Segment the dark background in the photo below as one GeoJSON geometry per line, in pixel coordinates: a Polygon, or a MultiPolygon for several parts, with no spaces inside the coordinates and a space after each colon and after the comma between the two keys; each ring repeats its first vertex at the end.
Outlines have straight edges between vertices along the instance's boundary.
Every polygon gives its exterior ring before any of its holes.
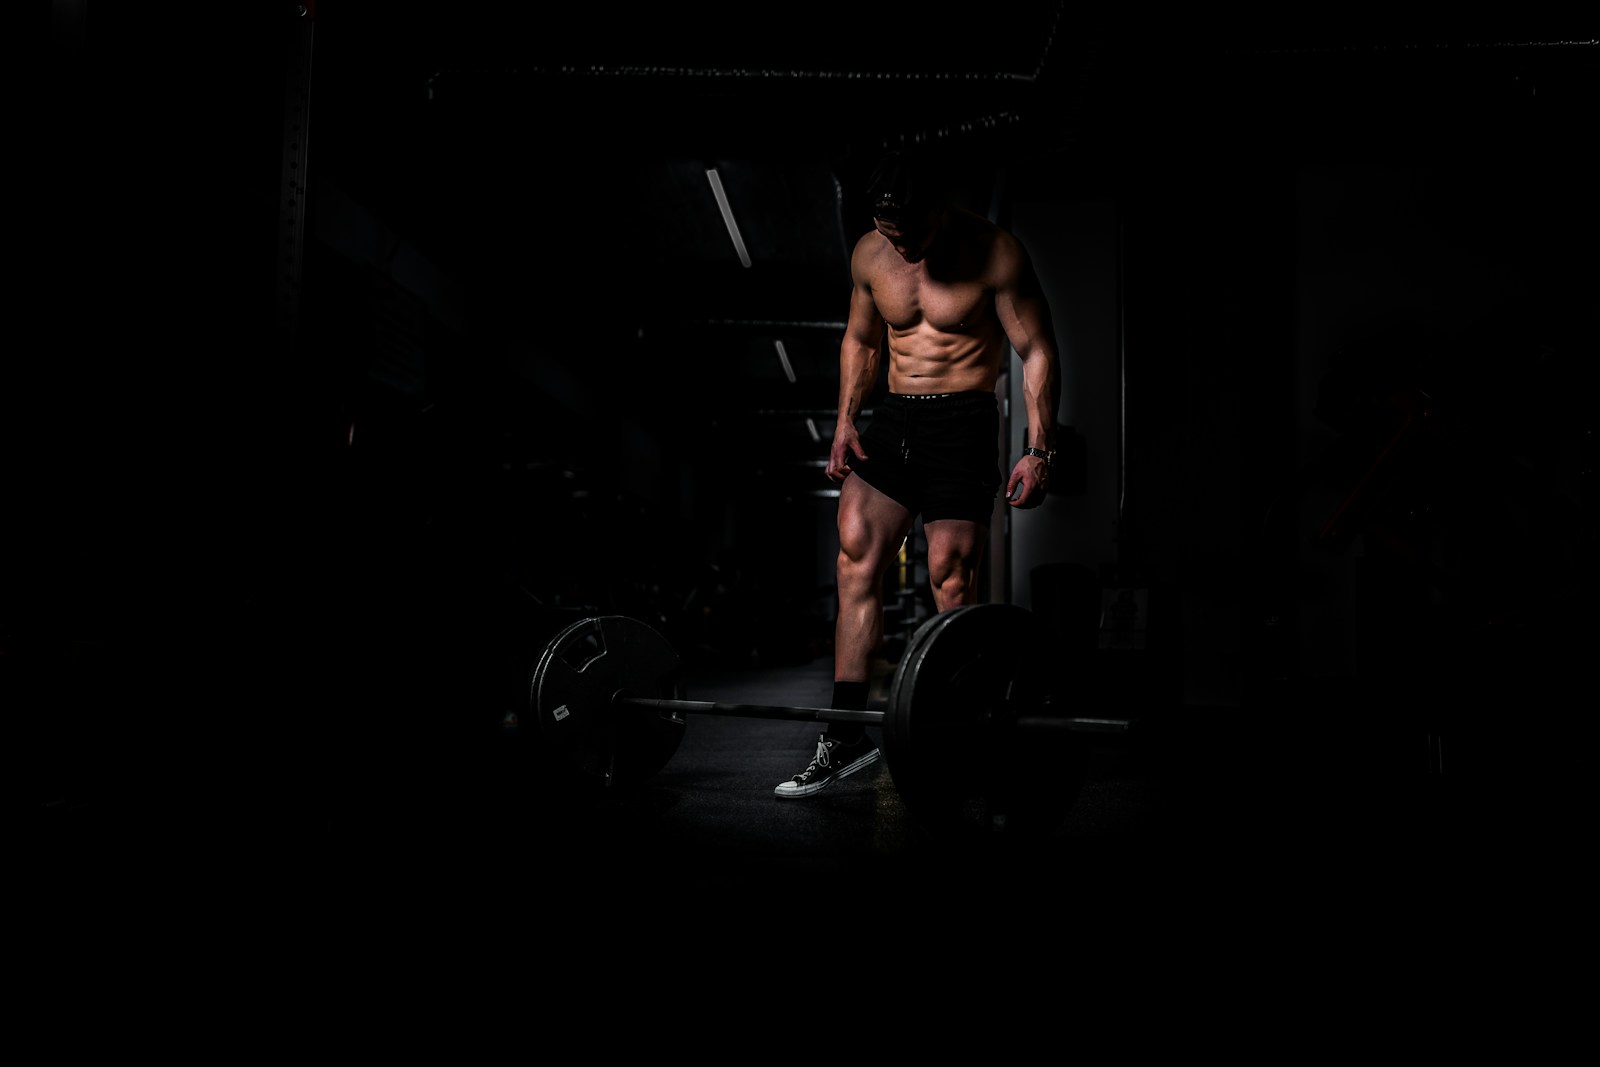
{"type": "Polygon", "coordinates": [[[1047,5],[986,6],[983,26],[904,21],[900,6],[804,4],[763,14],[713,4],[696,15],[525,14],[327,0],[306,18],[284,3],[166,18],[143,11],[58,2],[19,214],[40,243],[7,364],[8,496],[4,658],[14,720],[29,731],[23,801],[32,811],[205,810],[217,796],[318,795],[353,738],[377,731],[398,748],[492,729],[517,699],[530,656],[569,618],[604,611],[656,624],[695,665],[759,668],[809,662],[831,641],[829,498],[817,495],[835,401],[848,243],[869,225],[853,195],[881,146],[911,141],[947,155],[973,204],[1023,228],[1061,310],[1081,286],[1110,292],[1112,336],[1081,348],[1115,392],[1069,397],[1084,435],[1064,489],[1003,544],[1037,566],[985,576],[991,596],[1042,612],[1089,706],[1264,717],[1312,715],[1341,735],[1450,734],[1483,780],[1541,780],[1544,755],[1575,752],[1592,649],[1595,41],[1541,31],[1457,35],[1203,24],[1119,27],[1047,5]],[[1099,598],[1122,587],[1149,593],[1149,642],[1133,662],[1095,656],[1099,598]],[[737,261],[705,182],[707,165],[722,174],[754,263],[737,261]],[[1053,219],[1091,220],[1111,235],[1109,257],[1078,254],[1053,219]]]}

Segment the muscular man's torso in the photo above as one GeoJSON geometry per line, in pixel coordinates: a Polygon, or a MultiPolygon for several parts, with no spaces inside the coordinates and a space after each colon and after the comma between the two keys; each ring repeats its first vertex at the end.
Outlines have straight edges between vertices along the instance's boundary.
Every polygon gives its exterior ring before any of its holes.
{"type": "Polygon", "coordinates": [[[879,242],[869,259],[868,278],[875,306],[887,324],[888,388],[894,393],[921,394],[994,390],[1008,342],[994,311],[993,244],[998,232],[979,216],[951,212],[927,259],[909,264],[875,233],[866,236],[879,242]]]}

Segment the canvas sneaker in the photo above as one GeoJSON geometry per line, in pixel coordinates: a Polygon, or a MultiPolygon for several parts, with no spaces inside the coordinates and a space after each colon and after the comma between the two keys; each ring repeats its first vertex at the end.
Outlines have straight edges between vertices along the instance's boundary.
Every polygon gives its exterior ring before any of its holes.
{"type": "Polygon", "coordinates": [[[848,776],[877,762],[881,751],[866,737],[854,745],[846,746],[836,739],[829,739],[825,733],[820,736],[815,754],[804,771],[776,787],[775,795],[780,798],[797,798],[812,795],[834,781],[848,776]]]}

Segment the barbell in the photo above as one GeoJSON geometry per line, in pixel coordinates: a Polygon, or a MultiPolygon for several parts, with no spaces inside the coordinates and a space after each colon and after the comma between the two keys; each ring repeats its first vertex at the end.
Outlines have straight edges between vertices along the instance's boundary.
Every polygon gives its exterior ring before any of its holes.
{"type": "Polygon", "coordinates": [[[914,632],[893,672],[885,711],[692,701],[683,692],[681,661],[669,642],[648,624],[623,615],[594,616],[572,623],[548,642],[531,673],[529,708],[545,763],[575,789],[605,792],[633,789],[661,771],[678,749],[691,714],[828,722],[853,722],[880,727],[882,752],[896,790],[911,818],[937,837],[1038,838],[1060,827],[1083,786],[1092,734],[1127,731],[1127,720],[1067,714],[1065,702],[1050,689],[1057,681],[1054,658],[1032,613],[1019,606],[987,603],[954,608],[931,617],[914,632]]]}

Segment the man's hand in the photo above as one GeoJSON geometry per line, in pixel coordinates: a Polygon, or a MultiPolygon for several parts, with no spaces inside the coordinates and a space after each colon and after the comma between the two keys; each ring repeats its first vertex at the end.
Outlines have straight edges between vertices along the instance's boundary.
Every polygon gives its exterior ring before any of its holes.
{"type": "Polygon", "coordinates": [[[842,423],[836,428],[832,443],[826,475],[833,482],[842,483],[851,472],[849,464],[852,457],[864,460],[868,458],[861,445],[858,434],[853,424],[842,423]]]}
{"type": "Polygon", "coordinates": [[[1049,482],[1050,468],[1043,458],[1024,454],[1019,460],[1012,471],[1006,487],[1007,502],[1010,506],[1021,509],[1030,509],[1039,506],[1045,498],[1049,482]]]}

